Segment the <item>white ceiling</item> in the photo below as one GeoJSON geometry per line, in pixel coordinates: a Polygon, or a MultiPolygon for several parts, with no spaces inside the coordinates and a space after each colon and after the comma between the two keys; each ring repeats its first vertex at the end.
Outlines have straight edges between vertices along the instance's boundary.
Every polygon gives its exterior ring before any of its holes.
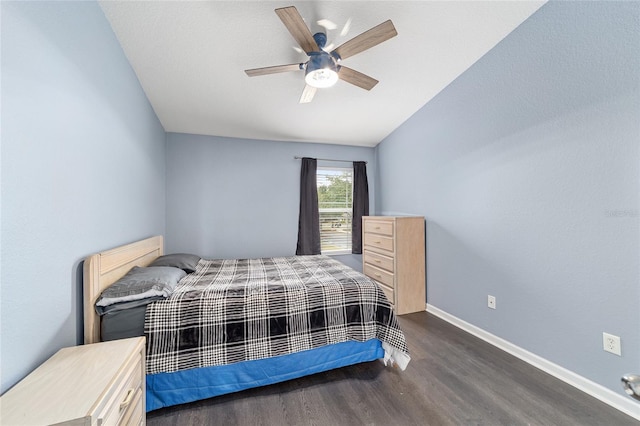
{"type": "Polygon", "coordinates": [[[253,139],[326,143],[365,146],[375,146],[545,3],[542,1],[293,1],[101,1],[100,4],[156,113],[167,132],[174,132],[253,139]],[[306,61],[306,55],[295,50],[296,43],[273,9],[295,5],[313,33],[323,28],[317,25],[318,19],[327,19],[337,24],[337,29],[328,31],[328,42],[337,46],[387,19],[392,19],[399,35],[358,55],[345,59],[343,64],[381,81],[370,92],[341,81],[330,89],[320,89],[310,104],[298,104],[304,85],[304,71],[248,77],[243,70],[306,61]],[[352,24],[346,36],[339,35],[349,17],[352,24]]]}

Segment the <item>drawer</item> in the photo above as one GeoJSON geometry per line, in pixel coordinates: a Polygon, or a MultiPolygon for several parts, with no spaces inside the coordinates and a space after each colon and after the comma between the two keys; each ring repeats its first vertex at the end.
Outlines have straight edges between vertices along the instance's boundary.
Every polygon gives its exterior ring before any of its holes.
{"type": "Polygon", "coordinates": [[[124,425],[138,425],[142,423],[143,413],[144,408],[142,402],[142,389],[137,389],[131,402],[128,406],[119,424],[124,425]]]}
{"type": "Polygon", "coordinates": [[[387,271],[380,269],[368,264],[364,264],[364,274],[385,285],[389,287],[394,288],[394,275],[387,271]]]}
{"type": "Polygon", "coordinates": [[[369,220],[365,220],[364,225],[364,232],[380,234],[389,236],[393,236],[393,221],[383,221],[369,220]]]}
{"type": "Polygon", "coordinates": [[[373,265],[390,272],[394,272],[394,259],[391,257],[389,257],[366,250],[365,250],[363,254],[363,258],[364,262],[373,265]]]}
{"type": "Polygon", "coordinates": [[[392,305],[395,305],[394,294],[394,293],[393,289],[381,284],[379,286],[389,301],[392,305]]]}
{"type": "Polygon", "coordinates": [[[389,251],[387,252],[394,253],[394,242],[393,238],[374,234],[368,233],[364,233],[364,245],[375,249],[389,251]]]}
{"type": "MultiPolygon", "coordinates": [[[[120,421],[130,412],[135,400],[137,394],[141,394],[142,384],[141,370],[142,368],[142,359],[141,354],[137,354],[134,362],[130,363],[125,370],[125,374],[118,379],[119,383],[114,384],[113,389],[115,390],[98,417],[98,424],[102,426],[125,424],[120,421]]],[[[141,404],[141,398],[139,403],[141,404]]]]}

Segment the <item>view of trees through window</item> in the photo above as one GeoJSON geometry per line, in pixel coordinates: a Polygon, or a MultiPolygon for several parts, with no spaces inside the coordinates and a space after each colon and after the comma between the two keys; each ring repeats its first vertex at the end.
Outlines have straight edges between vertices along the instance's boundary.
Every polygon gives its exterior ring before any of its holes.
{"type": "Polygon", "coordinates": [[[317,167],[317,183],[320,224],[321,250],[323,254],[351,253],[352,217],[353,187],[353,170],[349,168],[331,168],[317,167]]]}

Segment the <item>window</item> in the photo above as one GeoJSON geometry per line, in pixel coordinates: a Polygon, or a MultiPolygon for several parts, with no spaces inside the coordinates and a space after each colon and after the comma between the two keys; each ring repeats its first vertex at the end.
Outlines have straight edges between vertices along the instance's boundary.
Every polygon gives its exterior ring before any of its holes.
{"type": "Polygon", "coordinates": [[[321,250],[322,254],[342,254],[351,253],[352,237],[352,214],[353,192],[353,168],[337,168],[317,167],[317,181],[320,227],[321,250]]]}

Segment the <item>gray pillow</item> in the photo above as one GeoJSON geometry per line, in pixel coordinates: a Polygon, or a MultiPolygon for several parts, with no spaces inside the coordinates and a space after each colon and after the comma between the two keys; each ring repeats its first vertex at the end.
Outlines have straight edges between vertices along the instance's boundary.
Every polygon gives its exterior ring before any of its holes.
{"type": "Polygon", "coordinates": [[[178,283],[187,273],[181,269],[172,267],[139,267],[135,266],[124,276],[103,291],[98,299],[96,303],[96,310],[101,311],[107,306],[117,303],[139,300],[154,297],[168,297],[174,290],[178,283]]]}
{"type": "Polygon", "coordinates": [[[160,256],[153,261],[149,266],[167,266],[179,268],[183,270],[187,273],[191,273],[195,272],[197,265],[201,258],[197,255],[184,253],[177,253],[175,254],[171,254],[160,256]]]}

